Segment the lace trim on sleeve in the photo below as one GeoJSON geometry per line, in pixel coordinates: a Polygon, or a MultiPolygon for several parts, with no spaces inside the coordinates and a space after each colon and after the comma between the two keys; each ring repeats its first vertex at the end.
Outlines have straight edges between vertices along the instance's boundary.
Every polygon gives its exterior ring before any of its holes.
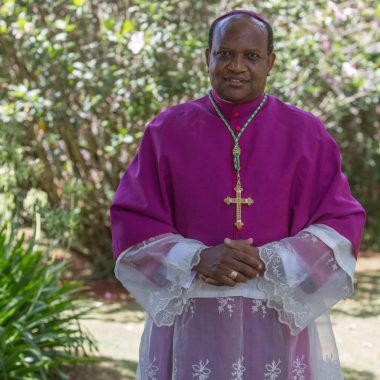
{"type": "MultiPolygon", "coordinates": [[[[187,289],[190,285],[195,276],[196,272],[191,272],[191,268],[197,265],[200,261],[200,254],[204,246],[197,248],[194,253],[194,247],[191,243],[186,248],[186,252],[182,257],[184,266],[182,268],[173,263],[168,263],[168,274],[170,274],[171,282],[164,294],[159,290],[151,294],[151,303],[157,302],[156,313],[152,317],[157,326],[169,326],[173,324],[176,316],[182,314],[184,308],[189,297],[187,289]]],[[[183,246],[187,243],[178,243],[183,246]]]]}
{"type": "Polygon", "coordinates": [[[258,280],[258,288],[267,295],[267,306],[275,309],[278,313],[279,321],[289,326],[291,334],[296,335],[306,327],[310,322],[330,308],[338,301],[349,296],[353,290],[353,284],[351,278],[339,266],[336,261],[332,250],[311,233],[301,232],[294,237],[285,239],[278,242],[271,243],[259,248],[259,254],[266,266],[265,275],[258,280]]]}
{"type": "Polygon", "coordinates": [[[168,326],[172,325],[176,316],[181,314],[188,298],[187,289],[191,284],[196,274],[191,268],[200,262],[200,251],[207,247],[197,240],[185,239],[180,235],[172,234],[161,236],[154,239],[150,239],[144,243],[129,249],[120,255],[116,263],[115,274],[124,286],[144,308],[154,321],[157,326],[168,326]]]}

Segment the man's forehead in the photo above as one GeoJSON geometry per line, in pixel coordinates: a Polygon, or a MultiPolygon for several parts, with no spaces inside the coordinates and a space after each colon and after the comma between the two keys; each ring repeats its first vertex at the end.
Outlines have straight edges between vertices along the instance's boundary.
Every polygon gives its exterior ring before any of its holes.
{"type": "Polygon", "coordinates": [[[216,24],[214,32],[216,36],[220,37],[221,34],[228,38],[228,32],[232,24],[238,23],[242,30],[252,28],[252,27],[258,30],[266,32],[266,27],[264,23],[256,18],[250,15],[246,14],[232,14],[222,19],[216,24]]]}

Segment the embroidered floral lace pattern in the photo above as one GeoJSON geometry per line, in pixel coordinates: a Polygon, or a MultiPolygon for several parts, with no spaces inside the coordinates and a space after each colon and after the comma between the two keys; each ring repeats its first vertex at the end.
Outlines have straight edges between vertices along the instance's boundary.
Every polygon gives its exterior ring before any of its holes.
{"type": "Polygon", "coordinates": [[[131,253],[127,251],[119,256],[115,271],[116,276],[150,315],[153,319],[157,326],[168,326],[172,325],[176,316],[182,314],[188,299],[186,286],[190,285],[194,275],[191,271],[192,267],[200,262],[200,251],[206,247],[199,242],[184,238],[179,235],[170,234],[156,239],[150,239],[143,244],[136,246],[131,253]],[[190,243],[182,244],[181,249],[173,260],[168,260],[165,254],[178,243],[182,243],[185,240],[190,243]]]}
{"type": "MultiPolygon", "coordinates": [[[[317,368],[318,368],[318,374],[317,379],[326,380],[344,380],[340,366],[339,360],[335,359],[332,355],[327,355],[323,360],[319,361],[317,368]]],[[[306,370],[308,366],[305,361],[305,355],[298,355],[292,363],[289,375],[289,380],[307,380],[306,375],[306,370]]],[[[212,373],[211,369],[209,367],[209,358],[198,362],[192,365],[192,378],[200,380],[206,380],[210,378],[212,373]]],[[[285,375],[282,372],[280,359],[274,359],[265,365],[264,370],[264,376],[263,380],[275,380],[280,378],[285,375]]],[[[236,362],[232,363],[231,380],[244,380],[245,378],[246,367],[244,365],[244,357],[239,357],[236,362]]],[[[143,373],[144,373],[144,379],[151,380],[157,380],[159,369],[156,364],[156,357],[152,357],[154,358],[145,362],[143,373]]],[[[178,375],[177,361],[174,358],[171,380],[179,380],[178,375]]]]}
{"type": "Polygon", "coordinates": [[[227,311],[228,312],[230,317],[232,317],[234,306],[234,298],[232,297],[219,297],[218,299],[217,297],[218,303],[218,310],[219,314],[224,313],[222,312],[227,311]]]}
{"type": "Polygon", "coordinates": [[[339,268],[337,263],[334,257],[331,257],[327,262],[327,266],[330,266],[334,272],[335,271],[339,269],[337,268],[339,268]]]}
{"type": "Polygon", "coordinates": [[[332,252],[326,245],[323,251],[323,243],[311,234],[302,232],[294,237],[265,245],[259,249],[260,256],[266,267],[265,275],[258,280],[258,288],[267,295],[267,307],[274,308],[278,313],[280,321],[288,325],[293,336],[298,333],[319,315],[339,301],[352,293],[353,287],[350,277],[337,265],[332,252]],[[293,245],[301,245],[306,243],[308,238],[311,243],[309,251],[299,253],[293,245]],[[331,289],[335,292],[334,297],[329,296],[331,289]],[[292,267],[289,271],[288,262],[292,262],[292,267]]]}
{"type": "Polygon", "coordinates": [[[259,300],[252,300],[252,304],[251,311],[252,309],[252,314],[254,314],[260,311],[261,309],[262,318],[265,318],[267,311],[265,303],[265,301],[259,300]]]}
{"type": "Polygon", "coordinates": [[[159,370],[159,368],[154,364],[156,361],[156,357],[154,357],[152,361],[149,362],[145,370],[146,378],[150,380],[157,380],[157,378],[156,376],[159,370]]]}
{"type": "Polygon", "coordinates": [[[188,270],[186,271],[174,265],[169,264],[167,270],[171,272],[172,282],[167,289],[167,291],[163,296],[162,291],[154,292],[151,295],[150,304],[156,304],[156,309],[158,310],[154,317],[155,323],[159,326],[168,326],[172,325],[176,316],[182,314],[183,311],[188,299],[186,290],[182,286],[183,283],[187,281],[191,268],[199,263],[200,259],[200,249],[194,254],[192,248],[183,254],[187,261],[187,266],[188,270]]]}
{"type": "MultiPolygon", "coordinates": [[[[293,323],[297,326],[305,326],[312,318],[311,307],[299,302],[292,297],[291,293],[291,289],[287,283],[287,279],[284,277],[279,268],[282,263],[281,259],[277,252],[282,248],[279,244],[273,244],[273,248],[262,247],[260,250],[260,255],[266,266],[266,272],[264,277],[266,281],[259,281],[259,288],[268,294],[268,306],[276,309],[279,313],[279,317],[280,321],[287,324],[291,327],[293,323]],[[284,302],[287,304],[284,306],[284,302]]],[[[297,282],[301,282],[303,278],[300,276],[297,278],[292,279],[297,282]]]]}
{"type": "Polygon", "coordinates": [[[192,298],[188,299],[184,309],[184,313],[186,314],[190,314],[190,318],[194,317],[195,312],[196,308],[196,299],[192,298]]]}
{"type": "Polygon", "coordinates": [[[300,356],[297,356],[295,361],[293,361],[292,376],[291,380],[305,380],[305,371],[307,367],[307,366],[304,362],[304,355],[300,356]]]}
{"type": "Polygon", "coordinates": [[[245,357],[242,357],[238,359],[237,362],[233,363],[232,368],[233,366],[232,379],[233,380],[243,380],[243,375],[246,370],[246,369],[243,364],[244,358],[245,357]]]}
{"type": "Polygon", "coordinates": [[[274,380],[278,378],[281,372],[280,366],[281,360],[274,360],[270,363],[265,365],[265,370],[264,377],[265,379],[274,380]]]}
{"type": "Polygon", "coordinates": [[[210,374],[211,374],[211,370],[206,366],[209,364],[209,360],[207,358],[204,363],[201,359],[198,364],[191,365],[194,372],[193,371],[192,376],[193,378],[197,378],[199,380],[204,380],[208,379],[210,374]]]}

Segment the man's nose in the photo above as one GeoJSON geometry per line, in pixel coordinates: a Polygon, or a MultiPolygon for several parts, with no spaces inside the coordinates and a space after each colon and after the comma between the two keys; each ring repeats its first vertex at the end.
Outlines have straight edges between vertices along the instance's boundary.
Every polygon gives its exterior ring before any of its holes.
{"type": "Polygon", "coordinates": [[[245,62],[244,55],[240,54],[236,54],[236,56],[235,54],[230,62],[229,67],[229,69],[232,71],[238,72],[242,72],[246,70],[246,66],[245,62]]]}

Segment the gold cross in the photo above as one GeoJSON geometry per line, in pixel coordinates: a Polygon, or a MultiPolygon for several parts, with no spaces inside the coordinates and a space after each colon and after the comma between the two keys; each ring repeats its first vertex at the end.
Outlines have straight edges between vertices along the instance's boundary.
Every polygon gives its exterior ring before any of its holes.
{"type": "Polygon", "coordinates": [[[242,222],[241,207],[243,205],[252,205],[254,202],[252,198],[250,197],[246,198],[242,198],[241,196],[243,189],[241,185],[240,178],[240,174],[239,176],[238,174],[236,187],[234,189],[236,193],[236,197],[235,198],[227,197],[223,201],[228,205],[232,204],[236,204],[236,220],[234,224],[237,229],[241,230],[244,225],[243,220],[242,222]]]}

